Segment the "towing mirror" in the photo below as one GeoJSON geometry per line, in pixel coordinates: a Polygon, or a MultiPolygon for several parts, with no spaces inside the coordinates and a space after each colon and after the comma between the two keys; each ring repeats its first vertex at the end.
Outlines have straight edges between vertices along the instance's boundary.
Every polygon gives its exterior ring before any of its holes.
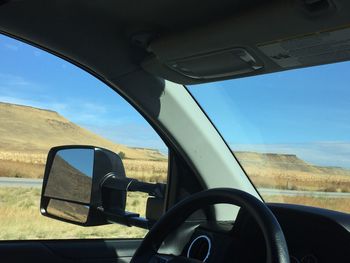
{"type": "Polygon", "coordinates": [[[154,184],[142,182],[135,179],[126,177],[124,167],[121,159],[116,153],[102,148],[91,146],[60,146],[52,148],[49,152],[46,165],[44,179],[42,188],[40,210],[42,215],[59,220],[84,226],[94,226],[115,223],[131,226],[136,226],[148,229],[152,226],[157,218],[143,218],[131,211],[125,211],[128,191],[137,191],[146,193],[150,196],[147,203],[147,209],[146,214],[155,214],[155,210],[161,210],[164,208],[159,204],[164,204],[165,185],[158,183],[154,184]]]}

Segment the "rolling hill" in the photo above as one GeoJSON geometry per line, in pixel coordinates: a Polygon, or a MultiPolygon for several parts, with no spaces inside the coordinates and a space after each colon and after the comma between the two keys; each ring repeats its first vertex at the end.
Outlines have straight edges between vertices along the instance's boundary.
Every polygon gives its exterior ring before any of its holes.
{"type": "Polygon", "coordinates": [[[242,165],[252,181],[258,187],[285,189],[296,190],[326,191],[335,192],[350,192],[350,170],[338,167],[334,167],[318,166],[310,164],[302,160],[295,155],[289,154],[262,153],[250,152],[236,152],[235,155],[242,165]]]}
{"type": "Polygon", "coordinates": [[[16,160],[21,161],[20,156],[22,155],[24,160],[29,154],[32,158],[37,153],[38,159],[45,155],[51,147],[59,145],[79,144],[86,145],[93,145],[109,149],[117,153],[121,152],[125,153],[126,158],[130,159],[145,160],[155,160],[164,159],[167,157],[156,150],[140,148],[132,148],[121,144],[117,144],[87,130],[68,120],[56,112],[32,107],[6,103],[0,103],[0,136],[1,140],[0,149],[0,159],[9,159],[11,154],[15,155],[16,160]]]}
{"type": "Polygon", "coordinates": [[[266,171],[275,172],[273,173],[282,172],[286,173],[288,172],[308,174],[338,175],[345,175],[350,176],[350,170],[339,167],[316,166],[308,163],[299,158],[295,155],[291,154],[260,153],[252,152],[235,152],[237,159],[241,162],[242,166],[246,168],[246,170],[254,173],[254,170],[258,169],[266,171]]]}

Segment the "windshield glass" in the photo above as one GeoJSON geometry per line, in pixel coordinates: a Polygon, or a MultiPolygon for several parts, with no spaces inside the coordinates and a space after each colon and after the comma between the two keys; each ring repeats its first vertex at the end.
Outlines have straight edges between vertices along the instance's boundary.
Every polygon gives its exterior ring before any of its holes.
{"type": "Polygon", "coordinates": [[[265,200],[269,202],[281,202],[310,205],[341,211],[350,212],[350,73],[350,62],[340,63],[288,71],[258,76],[190,86],[188,88],[220,132],[251,180],[265,200]]]}

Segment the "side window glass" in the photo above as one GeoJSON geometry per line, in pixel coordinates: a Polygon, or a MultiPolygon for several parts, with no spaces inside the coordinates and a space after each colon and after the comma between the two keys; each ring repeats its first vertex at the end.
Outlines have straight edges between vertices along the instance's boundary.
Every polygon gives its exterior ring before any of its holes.
{"type": "MultiPolygon", "coordinates": [[[[47,154],[51,147],[61,145],[91,145],[106,148],[119,154],[123,161],[127,176],[147,182],[166,182],[168,162],[167,157],[167,147],[143,117],[117,93],[89,74],[65,61],[43,51],[13,39],[0,35],[0,194],[0,240],[39,239],[124,238],[143,237],[147,231],[134,227],[126,227],[115,224],[111,225],[85,228],[43,217],[39,210],[41,188],[47,154]]],[[[130,193],[127,206],[130,211],[145,214],[147,195],[139,193],[130,193]]]]}

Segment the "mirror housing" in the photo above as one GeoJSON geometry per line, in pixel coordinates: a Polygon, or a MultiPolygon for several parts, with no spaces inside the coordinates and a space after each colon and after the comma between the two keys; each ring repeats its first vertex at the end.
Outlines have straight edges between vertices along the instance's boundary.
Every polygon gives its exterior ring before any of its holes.
{"type": "MultiPolygon", "coordinates": [[[[148,229],[152,226],[156,219],[153,216],[149,218],[143,218],[135,213],[125,211],[128,191],[136,191],[148,193],[152,197],[159,201],[157,206],[159,210],[159,202],[164,202],[165,188],[165,184],[158,183],[154,184],[141,182],[135,179],[127,178],[122,160],[116,153],[99,147],[91,146],[58,146],[51,149],[48,154],[42,189],[40,209],[42,215],[58,220],[83,226],[95,226],[116,223],[128,226],[136,226],[148,229]]],[[[154,208],[147,206],[147,210],[154,210],[154,208]]]]}

